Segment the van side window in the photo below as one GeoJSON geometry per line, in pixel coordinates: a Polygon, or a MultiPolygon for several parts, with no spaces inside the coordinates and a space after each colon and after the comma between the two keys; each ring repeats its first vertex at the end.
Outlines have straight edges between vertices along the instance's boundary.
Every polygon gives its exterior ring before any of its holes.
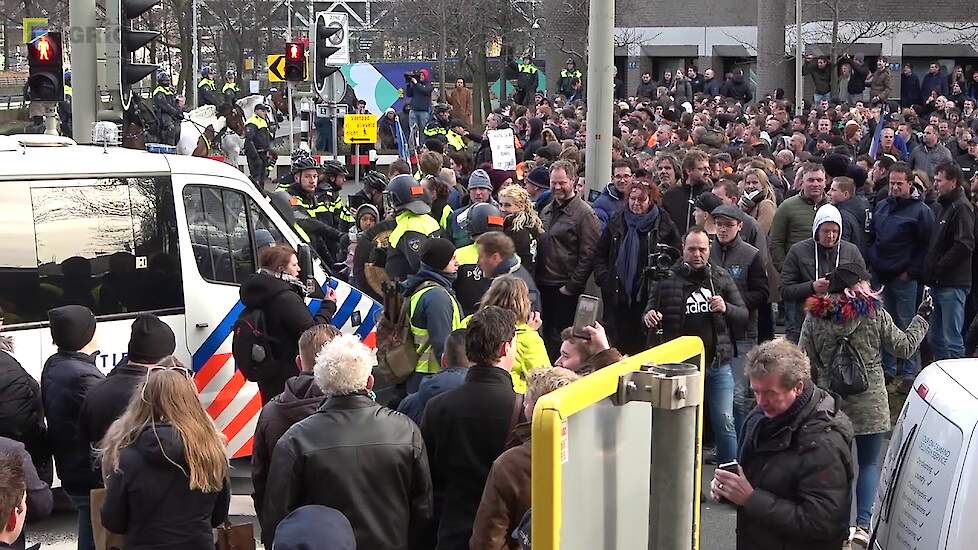
{"type": "Polygon", "coordinates": [[[248,276],[257,271],[256,246],[269,238],[277,242],[285,242],[281,233],[253,200],[242,193],[233,190],[206,186],[186,186],[183,192],[183,197],[193,251],[199,273],[205,280],[222,283],[239,284],[248,276]]]}
{"type": "Polygon", "coordinates": [[[36,249],[32,265],[17,256],[21,247],[15,246],[0,258],[0,305],[13,313],[6,324],[46,322],[46,310],[63,305],[74,304],[87,306],[98,316],[129,314],[146,311],[161,314],[179,313],[184,304],[172,186],[168,177],[108,178],[77,180],[68,185],[61,182],[13,183],[12,187],[30,194],[26,206],[22,197],[14,197],[16,207],[2,209],[0,227],[4,227],[4,240],[30,243],[36,249]],[[27,217],[28,224],[16,224],[17,235],[8,235],[10,218],[27,217]]]}

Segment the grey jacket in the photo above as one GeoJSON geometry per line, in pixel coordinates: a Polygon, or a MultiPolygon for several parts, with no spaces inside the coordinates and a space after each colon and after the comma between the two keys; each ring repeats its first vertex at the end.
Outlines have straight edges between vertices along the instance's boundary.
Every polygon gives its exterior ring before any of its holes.
{"type": "Polygon", "coordinates": [[[908,161],[912,169],[925,171],[929,177],[933,179],[936,167],[943,162],[947,162],[952,160],[952,156],[949,150],[943,144],[938,143],[933,147],[929,147],[922,143],[919,146],[915,147],[911,153],[908,161]]]}
{"type": "Polygon", "coordinates": [[[712,240],[710,260],[712,264],[722,267],[726,270],[736,284],[749,314],[747,325],[736,330],[731,327],[734,339],[739,340],[746,338],[750,340],[755,340],[757,336],[757,314],[760,307],[767,304],[769,291],[767,276],[763,254],[754,246],[737,237],[734,241],[725,246],[716,239],[712,240]]]}

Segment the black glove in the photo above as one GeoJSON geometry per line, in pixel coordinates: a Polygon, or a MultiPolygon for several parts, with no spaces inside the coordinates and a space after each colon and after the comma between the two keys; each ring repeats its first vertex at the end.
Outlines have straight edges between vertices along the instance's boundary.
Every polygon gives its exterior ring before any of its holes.
{"type": "Polygon", "coordinates": [[[934,309],[932,296],[926,296],[918,307],[917,311],[917,315],[921,316],[923,319],[927,320],[934,309]]]}

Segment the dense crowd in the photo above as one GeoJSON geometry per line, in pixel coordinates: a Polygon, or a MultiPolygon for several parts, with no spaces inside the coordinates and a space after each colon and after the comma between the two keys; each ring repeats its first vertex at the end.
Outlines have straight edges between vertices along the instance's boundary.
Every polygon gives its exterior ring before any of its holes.
{"type": "MultiPolygon", "coordinates": [[[[710,493],[738,508],[737,548],[840,548],[854,526],[853,544],[866,546],[884,436],[923,362],[970,355],[975,348],[974,200],[978,199],[978,88],[957,72],[925,78],[918,95],[905,74],[900,102],[890,101],[886,63],[871,73],[857,60],[844,64],[843,95],[822,86],[828,62],[811,60],[805,71],[815,79],[817,96],[796,115],[778,91],[755,99],[739,73],[720,83],[713,71],[679,70],[657,86],[647,74],[633,97],[616,96],[611,182],[584,182],[585,106],[570,64],[564,93],[552,98],[520,89],[485,118],[487,129],[512,129],[518,168],[497,169],[489,141],[449,105],[433,105],[424,74],[413,77],[410,122],[421,136],[416,156],[363,176],[364,188],[345,198],[346,168],[299,156],[277,190],[294,209],[296,231],[341,276],[384,303],[376,352],[327,324],[337,306],[331,291],[315,316],[306,307],[307,290],[294,248],[257,233],[260,269],[240,286],[246,316],[259,310],[268,329],[261,359],[234,356],[260,388],[263,404],[253,447],[254,502],[266,548],[477,549],[529,547],[530,420],[539,397],[651,346],[685,334],[703,339],[711,462],[740,464],[717,472],[710,493]],[[583,294],[601,296],[602,321],[574,329],[576,307],[583,294]],[[855,514],[850,517],[850,491],[855,488],[855,514]]],[[[96,317],[81,305],[49,311],[52,337],[59,351],[46,362],[39,387],[5,350],[2,423],[13,454],[0,459],[1,508],[9,517],[0,536],[17,539],[25,513],[43,515],[50,509],[51,455],[64,488],[79,509],[79,548],[92,548],[93,530],[125,534],[125,548],[211,548],[212,530],[226,521],[229,493],[223,440],[197,401],[191,373],[172,358],[175,338],[167,325],[145,313],[134,321],[128,357],[106,377],[94,366],[96,317]]],[[[395,112],[380,122],[380,141],[400,142],[395,112]]],[[[535,76],[528,59],[518,72],[535,76]]]]}

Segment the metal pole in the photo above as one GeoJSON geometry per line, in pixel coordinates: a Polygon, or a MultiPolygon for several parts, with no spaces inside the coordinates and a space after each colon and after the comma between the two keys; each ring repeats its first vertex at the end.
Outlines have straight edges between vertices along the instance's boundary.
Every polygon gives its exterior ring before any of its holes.
{"type": "Polygon", "coordinates": [[[795,114],[800,115],[803,111],[803,86],[802,63],[803,59],[802,26],[802,0],[796,0],[796,4],[795,8],[796,12],[796,32],[795,75],[796,88],[795,99],[795,114]]]}
{"type": "Polygon", "coordinates": [[[337,114],[338,107],[338,103],[334,102],[332,104],[332,158],[337,161],[338,153],[338,112],[337,114]]]}
{"type": "Polygon", "coordinates": [[[611,172],[612,119],[614,69],[613,58],[615,0],[590,0],[589,13],[588,50],[587,108],[586,165],[585,182],[586,190],[603,188],[610,180],[611,172]]]}
{"type": "MultiPolygon", "coordinates": [[[[96,117],[96,112],[98,103],[96,45],[95,41],[96,15],[96,0],[69,0],[69,17],[73,31],[70,37],[71,45],[72,89],[72,133],[75,141],[84,144],[91,144],[91,136],[96,117]]],[[[112,40],[119,37],[107,37],[112,40]]]]}
{"type": "Polygon", "coordinates": [[[354,159],[355,157],[354,168],[354,178],[355,188],[359,187],[360,179],[360,145],[358,142],[355,146],[354,159]]]}
{"type": "Polygon", "coordinates": [[[192,39],[193,61],[193,107],[199,106],[199,101],[198,90],[200,65],[198,41],[198,0],[192,0],[192,39]]]}
{"type": "Polygon", "coordinates": [[[294,124],[292,112],[293,108],[292,97],[293,82],[287,82],[287,88],[286,92],[287,96],[287,105],[289,121],[289,143],[290,155],[294,153],[295,145],[294,124]]]}

